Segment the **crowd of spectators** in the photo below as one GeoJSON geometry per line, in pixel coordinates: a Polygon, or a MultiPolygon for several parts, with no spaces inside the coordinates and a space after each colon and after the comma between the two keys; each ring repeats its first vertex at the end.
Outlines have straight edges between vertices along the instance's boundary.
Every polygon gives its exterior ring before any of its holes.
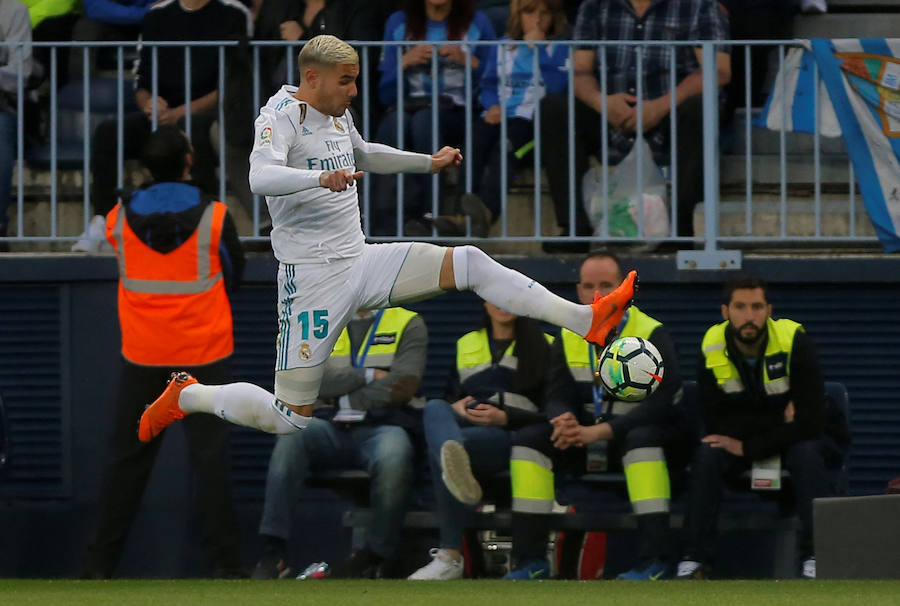
{"type": "MultiPolygon", "coordinates": [[[[791,17],[796,10],[819,11],[824,2],[677,0],[583,0],[408,0],[402,3],[349,0],[212,0],[188,2],[133,0],[89,0],[81,7],[70,0],[27,1],[34,41],[126,41],[125,55],[136,59],[135,101],[140,112],[125,117],[124,157],[133,157],[149,130],[154,106],[150,94],[151,52],[137,41],[258,40],[301,42],[323,32],[358,41],[422,41],[428,44],[369,47],[370,116],[363,116],[361,96],[353,103],[358,125],[366,124],[374,140],[395,145],[402,136],[404,146],[415,151],[432,150],[432,88],[437,85],[437,140],[465,147],[466,69],[471,69],[473,130],[470,146],[462,151],[472,157],[470,176],[458,175],[456,186],[441,176],[439,206],[428,177],[406,177],[402,198],[398,200],[396,177],[372,177],[371,235],[413,235],[431,234],[487,236],[500,214],[500,115],[505,112],[509,167],[530,161],[534,141],[533,115],[540,107],[542,155],[560,235],[591,235],[595,230],[581,201],[581,178],[592,156],[602,160],[601,120],[608,122],[608,165],[616,166],[642,134],[659,166],[669,165],[670,96],[674,95],[677,116],[678,236],[692,236],[692,208],[701,196],[700,127],[700,51],[689,47],[646,47],[642,57],[643,83],[638,87],[636,46],[609,46],[604,60],[596,47],[575,47],[575,218],[569,219],[568,148],[570,132],[558,126],[568,120],[568,45],[527,44],[555,40],[655,40],[776,38],[789,35],[791,17]],[[677,85],[669,91],[669,61],[674,52],[677,85]],[[499,45],[444,44],[448,41],[499,41],[499,45]],[[637,125],[637,88],[641,88],[643,124],[637,125]],[[432,57],[436,62],[437,80],[432,82],[432,57]],[[396,97],[403,93],[402,113],[396,97]]],[[[184,58],[181,49],[158,47],[159,94],[155,106],[157,124],[183,123],[189,106],[196,151],[195,179],[206,192],[217,193],[215,148],[206,135],[217,118],[218,68],[213,50],[193,47],[191,99],[184,98],[184,58]]],[[[245,176],[250,126],[256,111],[251,102],[252,66],[247,48],[230,49],[224,99],[228,121],[227,170],[229,189],[249,212],[252,204],[245,176]]],[[[100,219],[115,201],[115,124],[102,124],[93,135],[93,205],[98,218],[74,249],[91,251],[103,244],[100,219]]],[[[296,82],[294,47],[274,46],[259,47],[259,83],[262,96],[286,82],[296,82]]],[[[716,61],[726,120],[743,101],[743,53],[730,54],[723,48],[716,61]]],[[[82,75],[82,53],[58,47],[56,87],[82,75]]],[[[753,49],[753,104],[764,102],[765,48],[753,49]]],[[[46,109],[26,112],[27,141],[46,136],[46,109]]],[[[109,47],[91,51],[91,73],[102,74],[115,65],[109,47]]],[[[47,78],[52,57],[50,47],[36,47],[34,73],[47,78]]],[[[15,132],[4,127],[4,160],[15,132]]]]}

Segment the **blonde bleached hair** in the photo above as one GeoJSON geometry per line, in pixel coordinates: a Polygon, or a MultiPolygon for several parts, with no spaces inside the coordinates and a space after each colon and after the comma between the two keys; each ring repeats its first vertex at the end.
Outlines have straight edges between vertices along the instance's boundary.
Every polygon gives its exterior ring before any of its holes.
{"type": "Polygon", "coordinates": [[[301,77],[306,69],[313,66],[324,67],[330,67],[340,64],[348,64],[359,65],[359,59],[356,50],[341,39],[331,35],[319,35],[314,37],[305,44],[298,55],[298,65],[301,77]]]}

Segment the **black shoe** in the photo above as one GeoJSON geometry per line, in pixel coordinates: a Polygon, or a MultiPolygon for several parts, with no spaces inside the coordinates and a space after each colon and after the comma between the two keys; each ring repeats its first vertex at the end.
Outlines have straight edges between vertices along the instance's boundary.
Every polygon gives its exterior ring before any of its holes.
{"type": "Polygon", "coordinates": [[[266,551],[263,555],[259,562],[257,563],[251,576],[252,579],[262,580],[267,579],[282,579],[286,578],[292,573],[292,569],[288,566],[284,558],[283,554],[275,551],[266,551]]]}
{"type": "Polygon", "coordinates": [[[473,236],[483,238],[488,237],[491,225],[492,214],[478,195],[470,193],[466,193],[460,197],[460,206],[463,213],[471,218],[471,231],[473,236]]]}
{"type": "Polygon", "coordinates": [[[337,578],[366,578],[370,579],[381,578],[382,574],[382,565],[384,559],[368,549],[364,548],[363,549],[353,552],[346,560],[334,568],[332,577],[337,578]]]}

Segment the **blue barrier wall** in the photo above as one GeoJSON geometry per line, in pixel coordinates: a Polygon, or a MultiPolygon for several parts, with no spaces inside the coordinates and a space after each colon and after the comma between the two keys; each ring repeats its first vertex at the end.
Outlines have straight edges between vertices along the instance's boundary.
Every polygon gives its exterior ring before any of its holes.
{"type": "MultiPolygon", "coordinates": [[[[0,482],[0,576],[49,576],[75,573],[94,515],[119,371],[115,262],[109,257],[6,255],[0,259],[0,389],[11,425],[12,463],[0,482]]],[[[900,375],[896,370],[900,327],[897,280],[900,275],[900,257],[745,257],[744,268],[768,277],[775,314],[802,322],[817,343],[827,379],[844,382],[850,392],[853,445],[850,466],[850,489],[853,494],[880,493],[889,479],[900,474],[900,407],[896,404],[900,375]]],[[[122,562],[121,574],[172,576],[204,573],[205,559],[194,514],[188,515],[191,487],[182,432],[169,432],[122,562]]],[[[719,321],[719,291],[725,273],[677,271],[671,257],[625,259],[643,277],[637,304],[669,326],[678,346],[683,377],[694,376],[700,340],[706,326],[719,321]]],[[[274,290],[275,261],[262,254],[249,260],[245,286],[233,297],[236,337],[235,376],[271,388],[276,324],[274,290]]],[[[452,342],[479,320],[480,302],[470,293],[455,293],[411,306],[423,314],[431,331],[425,393],[439,396],[452,358],[452,342]]],[[[231,468],[248,564],[259,552],[254,536],[272,437],[236,427],[232,433],[231,468]]],[[[510,258],[503,261],[534,276],[564,296],[573,296],[578,260],[510,258]]],[[[334,532],[340,519],[332,494],[314,490],[299,518],[316,523],[315,533],[334,532]]],[[[338,557],[350,542],[343,530],[345,541],[329,541],[324,551],[309,557],[338,557]]]]}

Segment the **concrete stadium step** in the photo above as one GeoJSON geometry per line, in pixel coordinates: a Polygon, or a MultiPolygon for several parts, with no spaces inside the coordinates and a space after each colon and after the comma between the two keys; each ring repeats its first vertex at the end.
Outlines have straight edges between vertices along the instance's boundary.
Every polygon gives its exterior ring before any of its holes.
{"type": "MultiPolygon", "coordinates": [[[[751,216],[751,235],[764,238],[776,238],[781,236],[781,201],[773,195],[759,195],[754,197],[751,216]]],[[[820,208],[821,226],[821,235],[828,237],[851,237],[850,204],[846,196],[823,195],[820,208]]],[[[788,237],[815,237],[816,220],[814,199],[790,197],[786,206],[786,233],[788,237]]],[[[744,201],[737,201],[732,198],[720,201],[719,222],[719,234],[728,237],[746,237],[746,206],[744,201]]],[[[874,230],[861,200],[857,196],[854,208],[855,216],[855,237],[874,237],[874,230]]],[[[697,235],[705,234],[704,215],[704,203],[696,205],[694,216],[694,228],[697,235]]]]}
{"type": "MultiPolygon", "coordinates": [[[[779,154],[781,148],[780,131],[752,126],[750,135],[751,153],[756,154],[779,154]]],[[[743,154],[746,148],[746,113],[744,108],[739,108],[735,113],[730,133],[725,134],[731,136],[731,143],[727,152],[743,154]]],[[[787,132],[785,136],[785,150],[790,154],[812,154],[815,147],[815,139],[813,133],[787,132]]],[[[842,137],[829,137],[819,136],[819,151],[823,155],[847,156],[847,150],[842,137]]],[[[762,113],[762,108],[751,108],[751,121],[756,119],[762,113]]]]}
{"type": "Polygon", "coordinates": [[[819,15],[799,15],[795,18],[793,34],[795,38],[805,39],[814,38],[885,38],[896,37],[900,29],[900,12],[883,12],[847,13],[831,13],[819,15]]]}
{"type": "MultiPolygon", "coordinates": [[[[776,185],[781,183],[781,158],[778,154],[751,155],[751,180],[754,186],[765,185],[776,185]]],[[[820,180],[823,185],[834,185],[848,187],[849,179],[849,158],[845,156],[834,156],[820,155],[820,180]]],[[[786,155],[787,184],[811,184],[815,182],[815,165],[811,154],[790,153],[786,155]]],[[[721,187],[736,186],[744,187],[746,181],[746,155],[723,155],[720,159],[720,183],[721,187]]]]}

